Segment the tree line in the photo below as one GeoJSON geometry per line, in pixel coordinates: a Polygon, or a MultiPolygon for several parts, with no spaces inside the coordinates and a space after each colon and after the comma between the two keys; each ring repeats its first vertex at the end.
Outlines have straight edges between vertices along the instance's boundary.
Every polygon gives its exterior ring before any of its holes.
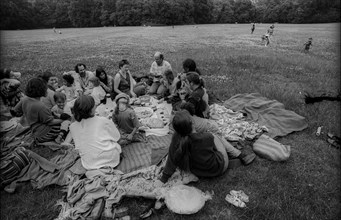
{"type": "Polygon", "coordinates": [[[25,29],[48,28],[56,27],[58,28],[83,27],[118,26],[164,25],[204,24],[219,23],[244,23],[255,22],[272,23],[276,22],[281,23],[323,23],[340,22],[340,0],[1,0],[1,14],[0,27],[2,30],[9,29],[25,29]]]}

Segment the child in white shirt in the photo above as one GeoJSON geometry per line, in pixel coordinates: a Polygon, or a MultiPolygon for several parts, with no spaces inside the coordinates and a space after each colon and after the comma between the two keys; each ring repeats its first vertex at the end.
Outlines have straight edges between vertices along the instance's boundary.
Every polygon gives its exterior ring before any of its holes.
{"type": "Polygon", "coordinates": [[[100,81],[98,77],[91,77],[89,80],[89,85],[91,89],[91,91],[90,95],[94,98],[95,102],[95,105],[98,106],[100,104],[105,102],[106,98],[106,93],[104,89],[100,86],[100,81]]]}

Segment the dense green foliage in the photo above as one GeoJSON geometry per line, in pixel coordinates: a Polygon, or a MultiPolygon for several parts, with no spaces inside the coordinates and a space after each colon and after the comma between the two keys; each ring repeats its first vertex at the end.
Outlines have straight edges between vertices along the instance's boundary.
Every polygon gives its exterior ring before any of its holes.
{"type": "Polygon", "coordinates": [[[340,21],[340,0],[188,0],[184,1],[180,0],[1,0],[1,16],[0,29],[18,29],[49,28],[56,27],[60,28],[75,27],[121,26],[158,25],[204,24],[212,23],[235,23],[262,22],[271,23],[275,22],[286,23],[327,23],[340,21]]]}

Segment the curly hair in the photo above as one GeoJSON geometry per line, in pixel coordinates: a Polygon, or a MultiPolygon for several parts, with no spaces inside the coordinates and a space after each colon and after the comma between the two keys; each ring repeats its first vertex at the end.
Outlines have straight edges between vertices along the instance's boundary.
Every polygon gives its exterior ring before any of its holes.
{"type": "Polygon", "coordinates": [[[77,63],[74,69],[76,73],[79,73],[79,71],[78,67],[80,66],[84,66],[84,69],[86,69],[86,65],[82,63],[78,63],[78,65],[77,63]]]}
{"type": "Polygon", "coordinates": [[[74,82],[74,77],[72,75],[66,74],[61,77],[68,83],[72,85],[74,82]]]}
{"type": "Polygon", "coordinates": [[[28,97],[35,98],[42,97],[46,96],[47,90],[47,84],[42,78],[36,77],[38,78],[33,78],[30,80],[28,82],[26,86],[25,93],[28,97]]]}
{"type": "Polygon", "coordinates": [[[75,102],[73,108],[73,112],[75,120],[79,122],[83,119],[87,119],[93,117],[92,110],[95,105],[94,97],[86,95],[81,95],[83,96],[78,97],[75,102]]]}

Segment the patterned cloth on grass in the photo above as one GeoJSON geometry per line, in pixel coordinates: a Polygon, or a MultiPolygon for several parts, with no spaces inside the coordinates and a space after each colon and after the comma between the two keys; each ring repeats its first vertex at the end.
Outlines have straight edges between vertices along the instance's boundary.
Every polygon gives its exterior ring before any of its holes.
{"type": "Polygon", "coordinates": [[[304,130],[308,125],[304,117],[301,116],[292,111],[285,109],[284,105],[276,100],[270,100],[257,93],[253,93],[249,94],[238,94],[232,97],[224,102],[224,106],[234,111],[244,112],[247,115],[247,119],[257,123],[261,126],[265,126],[269,130],[267,134],[270,138],[285,136],[291,133],[291,132],[304,130]]]}

